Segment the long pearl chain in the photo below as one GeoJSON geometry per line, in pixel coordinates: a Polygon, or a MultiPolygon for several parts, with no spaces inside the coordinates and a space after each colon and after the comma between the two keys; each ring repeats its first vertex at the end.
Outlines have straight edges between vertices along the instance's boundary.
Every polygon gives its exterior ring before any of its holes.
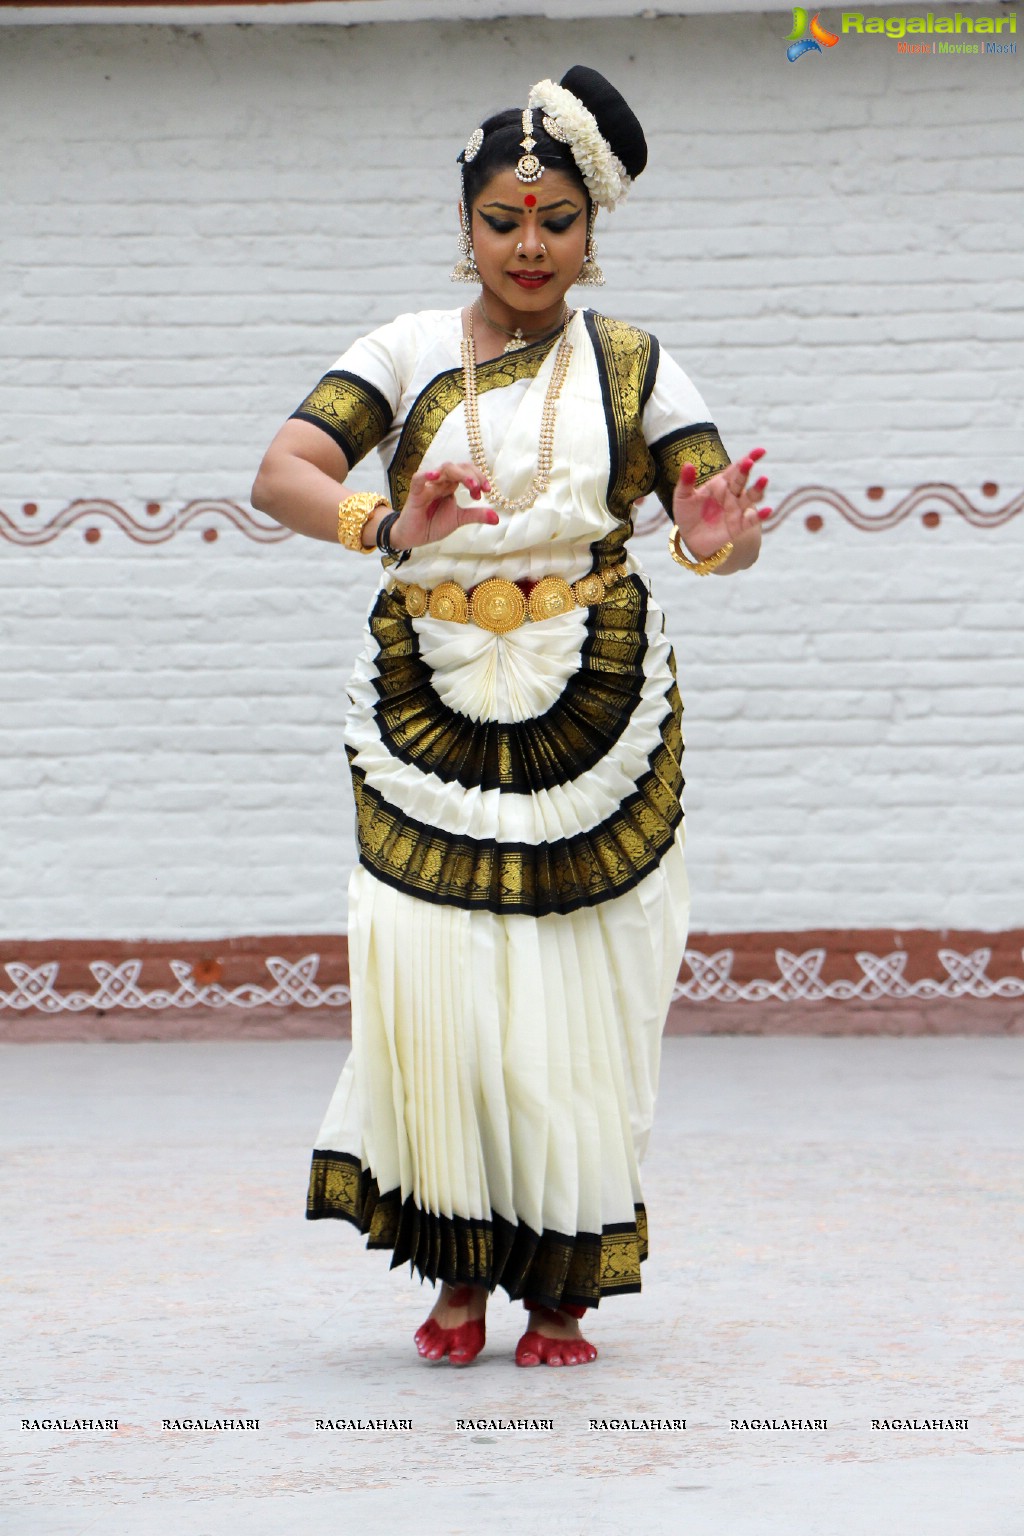
{"type": "Polygon", "coordinates": [[[548,487],[553,459],[554,435],[558,399],[566,376],[573,347],[567,336],[573,312],[566,314],[542,412],[537,469],[526,492],[515,498],[507,498],[496,488],[485,456],[479,419],[472,309],[469,311],[467,333],[461,344],[467,430],[472,461],[479,472],[490,483],[489,502],[509,514],[528,510],[548,487]]]}

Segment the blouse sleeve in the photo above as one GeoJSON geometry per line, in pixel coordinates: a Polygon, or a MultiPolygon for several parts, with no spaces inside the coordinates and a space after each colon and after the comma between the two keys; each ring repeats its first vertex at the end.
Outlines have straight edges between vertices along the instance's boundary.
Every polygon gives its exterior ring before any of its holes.
{"type": "Polygon", "coordinates": [[[666,511],[671,515],[672,499],[684,463],[692,463],[697,471],[697,484],[701,484],[731,462],[702,396],[687,375],[662,349],[659,353],[657,377],[643,414],[644,435],[657,468],[654,490],[666,511]]]}
{"type": "Polygon", "coordinates": [[[411,373],[415,352],[415,336],[412,316],[403,316],[355,341],[330,369],[293,414],[293,418],[309,422],[325,430],[345,453],[350,468],[381,442],[390,429],[411,373]]]}

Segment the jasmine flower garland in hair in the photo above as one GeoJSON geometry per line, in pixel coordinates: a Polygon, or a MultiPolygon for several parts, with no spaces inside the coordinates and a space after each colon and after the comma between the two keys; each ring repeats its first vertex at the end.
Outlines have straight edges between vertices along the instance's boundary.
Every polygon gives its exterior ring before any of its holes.
{"type": "Polygon", "coordinates": [[[597,205],[611,209],[627,194],[631,180],[621,160],[613,153],[608,142],[601,133],[596,118],[574,93],[546,78],[534,86],[529,95],[529,107],[541,109],[552,118],[558,131],[552,135],[567,143],[593,200],[597,205]]]}

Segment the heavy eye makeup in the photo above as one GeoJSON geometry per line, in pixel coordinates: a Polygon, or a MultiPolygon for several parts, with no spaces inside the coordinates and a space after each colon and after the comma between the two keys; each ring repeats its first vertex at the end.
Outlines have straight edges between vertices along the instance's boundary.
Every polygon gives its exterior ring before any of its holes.
{"type": "MultiPolygon", "coordinates": [[[[580,209],[570,214],[557,216],[543,221],[542,227],[554,233],[565,233],[580,216],[580,209]]],[[[511,232],[519,225],[517,220],[502,219],[480,211],[480,216],[492,230],[500,234],[506,234],[511,232]]]]}

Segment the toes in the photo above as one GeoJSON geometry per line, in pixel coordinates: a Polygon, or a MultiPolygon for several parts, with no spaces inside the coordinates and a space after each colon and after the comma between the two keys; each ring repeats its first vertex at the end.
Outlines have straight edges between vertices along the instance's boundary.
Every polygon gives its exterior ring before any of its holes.
{"type": "Polygon", "coordinates": [[[528,1342],[522,1341],[517,1348],[515,1358],[517,1364],[525,1366],[546,1365],[554,1367],[569,1367],[590,1362],[597,1358],[598,1350],[586,1338],[579,1336],[572,1338],[553,1339],[546,1336],[539,1345],[530,1337],[528,1342]]]}
{"type": "Polygon", "coordinates": [[[560,1347],[560,1358],[558,1363],[568,1365],[577,1365],[590,1362],[597,1358],[597,1349],[587,1340],[581,1337],[567,1342],[560,1347]]]}
{"type": "Polygon", "coordinates": [[[445,1341],[433,1319],[428,1319],[417,1331],[414,1337],[418,1351],[422,1357],[433,1360],[442,1358],[445,1352],[445,1341]]]}

